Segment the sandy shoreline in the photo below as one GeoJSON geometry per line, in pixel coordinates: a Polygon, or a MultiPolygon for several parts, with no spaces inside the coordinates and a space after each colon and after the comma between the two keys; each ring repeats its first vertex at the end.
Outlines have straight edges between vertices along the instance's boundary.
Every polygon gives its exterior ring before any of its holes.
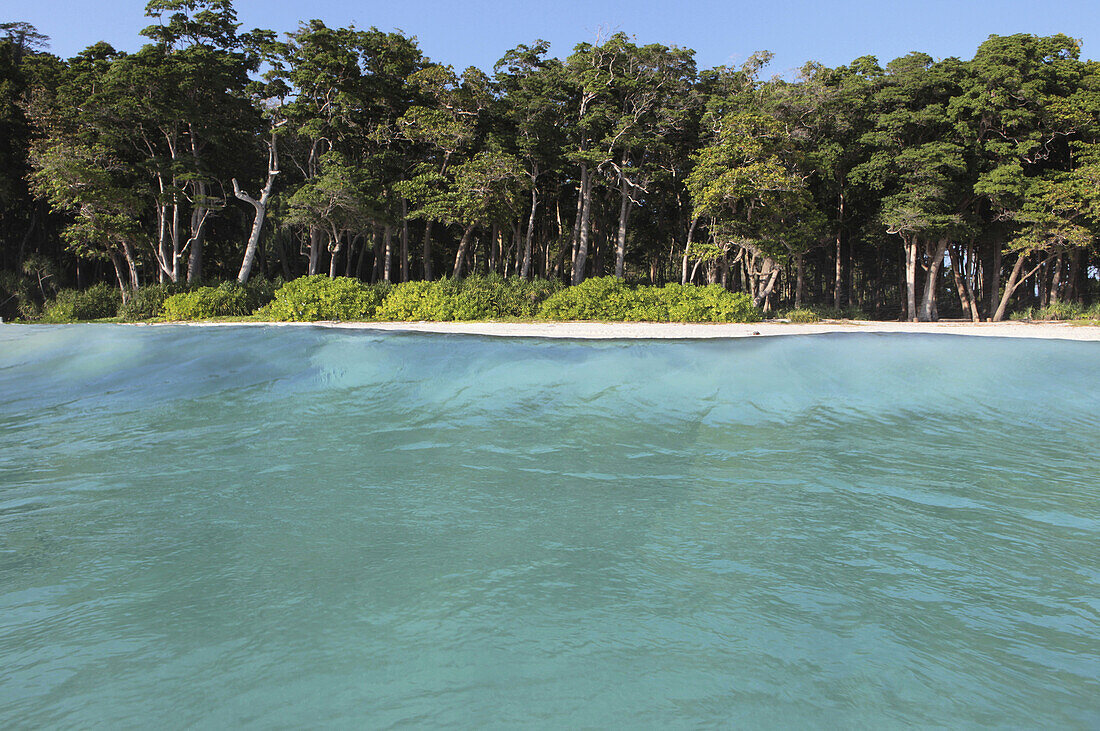
{"type": "Polygon", "coordinates": [[[315,326],[343,329],[498,336],[588,339],[668,339],[729,338],[837,333],[913,333],[1090,341],[1100,341],[1100,327],[1048,322],[1042,323],[1011,322],[989,323],[955,322],[916,323],[872,321],[834,321],[806,324],[767,322],[748,324],[600,322],[330,322],[300,323],[262,322],[181,323],[194,326],[315,326]]]}

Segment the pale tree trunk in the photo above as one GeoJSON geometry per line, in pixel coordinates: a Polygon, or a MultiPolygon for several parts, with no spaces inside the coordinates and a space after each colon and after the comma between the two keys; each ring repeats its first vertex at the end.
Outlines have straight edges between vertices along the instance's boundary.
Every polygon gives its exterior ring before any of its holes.
{"type": "Polygon", "coordinates": [[[383,280],[387,282],[392,282],[391,270],[392,260],[392,226],[387,222],[384,227],[383,274],[383,280]]]}
{"type": "Polygon", "coordinates": [[[322,233],[319,227],[310,227],[310,241],[309,258],[308,275],[312,276],[318,273],[320,254],[322,243],[321,239],[322,233]]]}
{"type": "Polygon", "coordinates": [[[905,255],[905,274],[906,296],[906,318],[911,321],[917,321],[916,286],[917,260],[917,242],[915,238],[903,237],[903,244],[905,255]]]}
{"type": "Polygon", "coordinates": [[[992,321],[1002,321],[1006,312],[1008,303],[1012,295],[1017,288],[1037,271],[1050,261],[1050,257],[1042,261],[1025,274],[1021,274],[1026,258],[1026,252],[1022,252],[1019,256],[1008,281],[1005,290],[992,321]]]}
{"type": "Polygon", "coordinates": [[[843,277],[843,259],[842,232],[841,228],[843,224],[845,205],[844,195],[842,191],[838,196],[838,226],[835,241],[836,257],[834,287],[834,307],[839,310],[843,308],[844,304],[843,277]]]}
{"type": "Polygon", "coordinates": [[[373,229],[374,244],[372,250],[374,254],[370,281],[375,284],[382,279],[383,269],[384,248],[383,227],[374,224],[373,229]]]}
{"type": "Polygon", "coordinates": [[[502,247],[500,244],[500,231],[499,224],[493,223],[491,227],[491,232],[487,244],[487,267],[488,273],[495,273],[499,260],[499,252],[502,247]]]}
{"type": "Polygon", "coordinates": [[[456,255],[452,278],[455,279],[461,279],[463,272],[464,260],[465,260],[469,243],[475,228],[475,224],[470,224],[465,229],[458,248],[456,255]]]}
{"type": "Polygon", "coordinates": [[[267,178],[258,200],[253,198],[240,188],[236,178],[232,178],[232,187],[237,198],[248,203],[253,206],[255,211],[254,220],[237,279],[240,284],[244,284],[248,281],[258,247],[266,212],[268,202],[272,193],[275,177],[279,174],[276,141],[273,134],[269,147],[269,161],[267,178]]]}
{"type": "Polygon", "coordinates": [[[209,211],[203,207],[199,206],[192,210],[191,220],[192,224],[191,230],[192,234],[186,245],[190,247],[187,278],[188,284],[196,284],[201,282],[202,276],[204,240],[205,236],[205,226],[209,211]]]}
{"type": "Polygon", "coordinates": [[[1060,294],[1059,292],[1061,285],[1063,273],[1063,255],[1058,253],[1053,263],[1053,270],[1050,288],[1049,302],[1054,305],[1060,301],[1060,294]]]}
{"type": "MultiPolygon", "coordinates": [[[[171,278],[173,282],[178,282],[180,278],[180,269],[182,255],[181,244],[181,225],[180,221],[181,213],[178,201],[174,201],[172,207],[171,241],[172,249],[172,269],[171,278]]],[[[173,188],[176,182],[173,181],[173,188]]]]}
{"type": "Polygon", "coordinates": [[[333,280],[336,276],[336,272],[339,255],[342,249],[342,242],[339,234],[333,233],[329,248],[330,255],[329,268],[329,278],[333,280]]]}
{"type": "Polygon", "coordinates": [[[589,234],[591,211],[591,180],[586,167],[582,165],[582,206],[580,220],[580,228],[577,238],[577,246],[572,275],[572,285],[578,285],[585,279],[585,268],[589,245],[589,234]]]}
{"type": "Polygon", "coordinates": [[[1004,292],[992,320],[998,322],[1003,320],[1009,300],[1020,282],[1020,277],[1026,258],[1026,254],[1020,253],[1011,273],[1004,292]]]}
{"type": "MultiPolygon", "coordinates": [[[[771,312],[771,302],[770,298],[780,275],[781,269],[773,264],[771,264],[770,272],[765,269],[762,273],[767,279],[760,289],[756,303],[765,312],[771,312]]],[[[765,262],[768,264],[771,260],[766,258],[765,262]]]]}
{"type": "Polygon", "coordinates": [[[697,216],[692,218],[688,233],[681,264],[681,284],[686,285],[689,280],[688,265],[691,246],[693,235],[699,220],[697,216]]]}
{"type": "Polygon", "coordinates": [[[108,256],[113,266],[118,284],[120,288],[122,299],[125,304],[129,301],[129,289],[127,285],[127,277],[124,273],[124,266],[122,256],[116,251],[112,249],[108,251],[108,256]]]}
{"type": "Polygon", "coordinates": [[[586,167],[582,165],[580,178],[578,184],[577,203],[574,224],[571,234],[570,266],[572,271],[576,261],[583,208],[585,198],[587,171],[586,167]]]}
{"type": "Polygon", "coordinates": [[[834,308],[838,310],[842,308],[843,296],[843,269],[842,246],[842,240],[841,235],[838,231],[835,241],[835,264],[834,287],[834,308]]]}
{"type": "Polygon", "coordinates": [[[520,277],[525,280],[528,280],[530,276],[530,271],[532,248],[537,206],[537,189],[535,184],[538,174],[538,168],[536,165],[532,178],[531,205],[523,252],[523,257],[520,272],[520,277]]]}
{"type": "Polygon", "coordinates": [[[632,202],[629,195],[629,187],[625,178],[621,179],[621,201],[618,232],[616,239],[616,263],[615,276],[623,279],[625,264],[625,253],[628,219],[630,214],[632,202]]]}
{"type": "Polygon", "coordinates": [[[951,266],[955,282],[964,316],[968,316],[974,322],[980,322],[980,316],[973,290],[969,284],[968,273],[962,259],[961,251],[962,247],[954,247],[951,252],[951,266]]]}
{"type": "Polygon", "coordinates": [[[919,320],[924,321],[933,321],[938,319],[936,308],[936,301],[939,273],[942,267],[943,260],[948,244],[947,239],[942,239],[934,245],[929,245],[930,260],[920,307],[919,320]]]}
{"type": "Polygon", "coordinates": [[[400,238],[401,264],[401,281],[405,282],[409,281],[409,231],[407,215],[407,201],[403,198],[401,202],[402,208],[402,226],[400,238]]]}

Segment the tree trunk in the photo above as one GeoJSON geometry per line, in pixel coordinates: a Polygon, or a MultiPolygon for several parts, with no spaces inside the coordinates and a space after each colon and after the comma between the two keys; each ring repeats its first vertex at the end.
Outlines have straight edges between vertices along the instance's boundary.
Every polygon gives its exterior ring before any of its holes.
{"type": "Polygon", "coordinates": [[[391,270],[392,260],[392,224],[386,223],[384,227],[383,270],[382,279],[387,282],[392,282],[391,270]]]}
{"type": "Polygon", "coordinates": [[[794,300],[795,309],[801,309],[804,295],[804,255],[800,253],[795,255],[796,273],[796,282],[794,300]]]}
{"type": "Polygon", "coordinates": [[[532,250],[532,245],[535,225],[537,205],[537,189],[534,183],[534,179],[537,178],[538,170],[537,165],[532,178],[531,205],[523,252],[522,266],[520,272],[520,278],[527,281],[530,277],[530,269],[532,250]]]}
{"type": "Polygon", "coordinates": [[[120,289],[123,302],[126,303],[129,301],[129,294],[123,267],[122,257],[115,250],[111,249],[108,253],[109,258],[112,263],[120,289]]]}
{"type": "Polygon", "coordinates": [[[838,208],[837,231],[835,241],[835,253],[836,257],[835,266],[834,291],[834,307],[839,310],[845,307],[843,281],[843,250],[842,227],[844,218],[845,204],[843,190],[838,195],[838,208]]]}
{"type": "Polygon", "coordinates": [[[1049,257],[1035,266],[1034,268],[1027,273],[1021,275],[1026,258],[1026,252],[1022,252],[1019,256],[1011,274],[993,320],[1000,321],[1004,318],[1009,300],[1016,289],[1033,274],[1050,261],[1049,257]]]}
{"type": "Polygon", "coordinates": [[[503,248],[500,241],[500,233],[499,224],[493,223],[491,227],[491,232],[487,244],[487,267],[488,273],[492,273],[496,271],[500,257],[498,252],[503,248]]]}
{"type": "Polygon", "coordinates": [[[255,211],[254,220],[240,270],[238,274],[238,283],[243,284],[248,281],[258,247],[267,207],[273,188],[274,180],[279,173],[276,140],[274,133],[269,144],[269,161],[267,177],[259,199],[253,199],[244,191],[240,189],[236,178],[232,178],[232,187],[237,198],[252,205],[255,211]]]}
{"type": "Polygon", "coordinates": [[[903,244],[905,255],[905,278],[906,300],[906,318],[910,321],[917,321],[916,293],[917,251],[917,242],[915,238],[903,238],[903,244]]]}
{"type": "Polygon", "coordinates": [[[475,224],[470,224],[465,229],[458,248],[456,255],[454,268],[452,276],[453,279],[459,279],[462,277],[464,262],[469,244],[471,238],[475,228],[475,224]]]}
{"type": "Polygon", "coordinates": [[[1007,306],[1012,294],[1019,284],[1019,278],[1025,262],[1026,255],[1022,252],[1018,257],[1006,286],[1005,291],[1001,298],[992,320],[996,322],[1002,321],[1006,312],[1007,306]]]}
{"type": "Polygon", "coordinates": [[[974,322],[980,322],[980,317],[973,291],[968,282],[968,274],[961,256],[961,247],[954,247],[951,252],[951,266],[964,317],[969,317],[974,322]]]}
{"type": "Polygon", "coordinates": [[[754,299],[754,304],[758,307],[762,307],[764,312],[769,312],[771,309],[770,297],[778,280],[779,276],[781,270],[770,257],[765,257],[763,266],[761,270],[761,285],[754,299]]]}
{"type": "Polygon", "coordinates": [[[367,240],[363,233],[360,233],[357,238],[363,239],[359,247],[359,251],[355,268],[355,278],[361,280],[363,279],[363,273],[366,255],[368,249],[367,240]]]}
{"type": "Polygon", "coordinates": [[[431,232],[432,228],[432,221],[426,220],[422,243],[422,254],[423,276],[426,281],[431,281],[433,277],[432,272],[431,232]]]}
{"type": "MultiPolygon", "coordinates": [[[[625,253],[628,219],[630,214],[632,202],[629,195],[629,187],[625,178],[621,178],[620,185],[621,199],[619,225],[616,240],[616,253],[615,276],[623,279],[625,263],[625,253]]],[[[624,154],[623,164],[626,165],[626,158],[624,154]]]]}
{"type": "Polygon", "coordinates": [[[312,276],[317,274],[319,265],[320,251],[322,245],[321,238],[321,230],[317,227],[311,227],[310,232],[310,245],[309,256],[308,275],[312,276]]]}
{"type": "Polygon", "coordinates": [[[688,266],[689,256],[693,235],[699,220],[697,216],[692,218],[688,233],[681,264],[681,284],[685,285],[689,282],[688,275],[688,266]]]}
{"type": "Polygon", "coordinates": [[[583,164],[580,169],[581,173],[578,183],[577,202],[574,224],[571,233],[570,266],[572,270],[575,265],[579,243],[579,237],[586,190],[587,170],[583,164]]]}
{"type": "Polygon", "coordinates": [[[1078,247],[1071,251],[1069,258],[1070,260],[1066,284],[1066,298],[1071,301],[1077,300],[1077,284],[1079,272],[1080,257],[1081,251],[1078,247]]]}
{"type": "Polygon", "coordinates": [[[1050,288],[1049,303],[1054,304],[1061,301],[1060,292],[1063,274],[1063,256],[1060,252],[1056,257],[1053,263],[1053,270],[1050,288]]]}
{"type": "Polygon", "coordinates": [[[920,307],[919,320],[924,321],[934,321],[938,319],[938,313],[936,307],[936,303],[939,273],[942,267],[944,256],[948,243],[947,239],[942,239],[929,249],[931,256],[920,307]]]}
{"type": "Polygon", "coordinates": [[[991,245],[992,250],[987,260],[983,263],[983,267],[988,264],[988,271],[983,271],[983,293],[986,305],[987,317],[992,319],[996,311],[1000,292],[1000,278],[1003,254],[1000,244],[995,243],[991,245]]]}
{"type": "Polygon", "coordinates": [[[407,213],[407,202],[403,197],[401,201],[402,217],[402,226],[400,238],[401,276],[401,281],[405,282],[409,281],[409,231],[407,213]]]}
{"type": "Polygon", "coordinates": [[[329,247],[330,254],[329,271],[330,280],[336,278],[336,271],[339,254],[342,248],[339,236],[334,235],[332,242],[329,247]]]}
{"type": "Polygon", "coordinates": [[[586,166],[582,165],[582,204],[580,222],[580,228],[577,238],[577,251],[574,263],[572,277],[572,285],[578,285],[585,279],[585,266],[588,254],[589,240],[589,232],[591,212],[591,180],[586,166]]]}

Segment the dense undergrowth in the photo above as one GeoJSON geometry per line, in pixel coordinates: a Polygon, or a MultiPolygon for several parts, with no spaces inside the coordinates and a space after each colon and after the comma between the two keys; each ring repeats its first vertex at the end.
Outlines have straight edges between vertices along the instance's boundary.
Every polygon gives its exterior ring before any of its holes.
{"type": "Polygon", "coordinates": [[[1087,307],[1071,302],[1055,302],[1043,308],[1030,307],[1012,313],[1010,317],[1012,320],[1033,321],[1095,321],[1100,320],[1100,303],[1087,307]]]}
{"type": "MultiPolygon", "coordinates": [[[[730,293],[718,285],[704,286],[672,284],[661,286],[631,285],[615,277],[591,278],[572,288],[547,280],[527,281],[495,275],[413,282],[369,284],[353,278],[309,276],[289,281],[256,279],[243,286],[233,282],[193,288],[180,284],[157,284],[138,288],[124,303],[118,289],[100,283],[84,290],[62,290],[39,306],[20,306],[16,314],[25,321],[60,323],[95,320],[146,321],[196,321],[225,318],[279,321],[448,321],[517,320],[689,322],[757,322],[763,317],[746,293],[730,293]]],[[[1056,303],[1044,308],[1026,308],[1010,315],[1015,320],[1100,321],[1100,304],[1087,308],[1071,303],[1056,303]]],[[[796,323],[810,323],[828,319],[868,319],[866,314],[856,309],[838,309],[816,304],[778,313],[776,317],[796,323]]]]}
{"type": "Polygon", "coordinates": [[[745,293],[730,293],[720,287],[671,284],[660,287],[628,284],[614,277],[592,278],[573,288],[545,280],[526,281],[497,275],[469,277],[461,280],[413,281],[400,284],[368,284],[356,279],[319,275],[295,279],[289,282],[257,280],[243,286],[232,283],[193,288],[175,284],[155,284],[137,289],[124,304],[118,290],[100,284],[83,291],[64,290],[47,303],[41,315],[24,319],[53,323],[114,319],[125,321],[193,321],[220,318],[246,318],[275,321],[370,321],[579,320],[673,322],[756,322],[762,315],[745,293]]]}

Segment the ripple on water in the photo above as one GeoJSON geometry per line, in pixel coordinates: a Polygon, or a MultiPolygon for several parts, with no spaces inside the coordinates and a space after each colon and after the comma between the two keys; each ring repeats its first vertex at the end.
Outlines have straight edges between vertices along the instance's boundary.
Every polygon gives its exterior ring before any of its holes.
{"type": "Polygon", "coordinates": [[[349,332],[307,328],[0,327],[0,726],[454,725],[667,726],[1100,725],[1100,556],[1098,344],[923,336],[843,335],[725,341],[591,342],[349,332]]]}

